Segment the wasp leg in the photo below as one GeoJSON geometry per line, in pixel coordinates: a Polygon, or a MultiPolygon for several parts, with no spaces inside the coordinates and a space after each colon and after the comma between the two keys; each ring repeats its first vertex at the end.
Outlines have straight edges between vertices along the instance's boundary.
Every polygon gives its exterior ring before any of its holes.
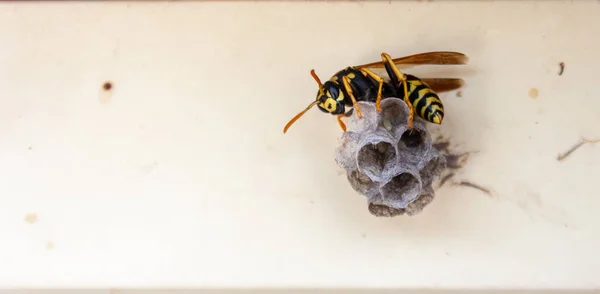
{"type": "Polygon", "coordinates": [[[407,105],[409,109],[409,117],[408,128],[412,128],[413,121],[414,115],[414,110],[413,106],[410,102],[408,95],[408,88],[406,76],[401,72],[393,61],[391,57],[386,53],[381,53],[382,60],[387,64],[386,68],[391,79],[393,81],[397,84],[401,81],[403,85],[404,95],[404,100],[407,105]],[[391,74],[394,73],[395,77],[391,74]]]}
{"type": "Polygon", "coordinates": [[[346,90],[352,101],[353,105],[353,107],[356,111],[357,116],[358,118],[362,118],[362,117],[359,106],[358,107],[357,101],[354,96],[351,88],[350,83],[347,77],[348,76],[343,76],[343,82],[346,90]]]}
{"type": "Polygon", "coordinates": [[[378,82],[379,84],[378,92],[376,102],[376,110],[381,113],[381,105],[382,93],[382,89],[384,82],[383,78],[382,78],[374,73],[368,69],[364,68],[360,69],[360,70],[378,82]]]}
{"type": "Polygon", "coordinates": [[[338,123],[344,132],[346,132],[347,129],[346,126],[341,119],[345,117],[350,117],[353,111],[353,109],[351,109],[346,112],[346,113],[337,115],[337,119],[338,123]]]}
{"type": "Polygon", "coordinates": [[[337,116],[337,120],[340,127],[342,128],[343,132],[346,132],[346,126],[342,120],[341,119],[342,117],[346,117],[346,114],[338,114],[337,116]]]}

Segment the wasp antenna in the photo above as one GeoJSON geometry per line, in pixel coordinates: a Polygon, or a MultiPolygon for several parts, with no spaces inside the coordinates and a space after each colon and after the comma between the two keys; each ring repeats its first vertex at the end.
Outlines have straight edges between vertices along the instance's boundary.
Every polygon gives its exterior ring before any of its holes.
{"type": "Polygon", "coordinates": [[[285,134],[291,125],[296,121],[305,113],[320,101],[316,100],[309,105],[302,111],[292,118],[285,126],[283,131],[284,133],[285,134]]]}
{"type": "Polygon", "coordinates": [[[310,72],[312,76],[313,77],[320,87],[324,86],[323,85],[320,79],[315,72],[314,68],[313,70],[312,68],[310,72]]]}

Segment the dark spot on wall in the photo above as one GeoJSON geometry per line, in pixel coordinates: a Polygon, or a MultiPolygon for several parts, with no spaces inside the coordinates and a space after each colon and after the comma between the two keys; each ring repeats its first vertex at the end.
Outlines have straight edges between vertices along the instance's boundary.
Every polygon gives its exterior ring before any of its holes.
{"type": "Polygon", "coordinates": [[[108,91],[110,91],[113,87],[112,83],[108,81],[106,82],[102,85],[103,90],[108,91]]]}
{"type": "Polygon", "coordinates": [[[446,169],[442,172],[438,186],[439,189],[445,184],[455,178],[460,169],[464,167],[467,163],[470,153],[468,152],[461,153],[457,153],[455,150],[451,150],[451,142],[447,139],[441,136],[435,139],[432,146],[440,152],[444,157],[446,161],[446,169]]]}
{"type": "Polygon", "coordinates": [[[463,167],[466,163],[468,159],[468,153],[459,154],[453,153],[455,152],[450,151],[450,142],[442,138],[437,138],[435,142],[432,144],[434,148],[438,150],[439,152],[443,154],[446,160],[446,167],[450,169],[458,169],[463,167]]]}
{"type": "Polygon", "coordinates": [[[102,86],[100,95],[99,96],[99,102],[102,104],[107,104],[110,100],[112,95],[112,91],[114,87],[113,85],[110,81],[106,81],[102,86]]]}
{"type": "Polygon", "coordinates": [[[564,62],[560,62],[559,65],[559,72],[558,74],[559,76],[563,74],[565,68],[565,64],[564,62]]]}
{"type": "Polygon", "coordinates": [[[490,190],[479,185],[466,181],[462,181],[458,183],[457,184],[457,185],[472,188],[480,191],[490,196],[494,196],[493,195],[490,190]]]}
{"type": "Polygon", "coordinates": [[[564,160],[566,158],[570,155],[575,151],[585,144],[589,143],[591,144],[600,143],[600,138],[593,139],[589,139],[585,138],[582,137],[579,142],[572,146],[571,148],[557,156],[557,160],[560,161],[564,160]]]}
{"type": "Polygon", "coordinates": [[[451,154],[449,154],[445,155],[447,167],[451,169],[458,169],[463,167],[466,165],[468,158],[468,153],[467,153],[459,155],[451,154]]]}
{"type": "Polygon", "coordinates": [[[440,182],[439,187],[441,187],[449,180],[453,177],[454,177],[454,173],[450,173],[448,174],[447,174],[443,177],[441,178],[440,182]]]}
{"type": "Polygon", "coordinates": [[[447,141],[441,141],[441,139],[437,139],[438,141],[437,140],[434,144],[433,142],[433,147],[439,151],[443,153],[449,152],[448,151],[448,147],[449,149],[450,143],[447,141]]]}

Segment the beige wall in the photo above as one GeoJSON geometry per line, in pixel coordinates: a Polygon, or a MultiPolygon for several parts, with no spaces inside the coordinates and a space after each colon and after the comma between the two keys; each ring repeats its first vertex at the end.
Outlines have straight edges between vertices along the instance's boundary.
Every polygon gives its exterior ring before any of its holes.
{"type": "Polygon", "coordinates": [[[595,1],[502,2],[498,1],[381,2],[221,2],[112,2],[0,3],[0,287],[145,287],[184,287],[473,288],[598,288],[600,234],[598,181],[600,170],[600,145],[586,144],[561,163],[555,158],[583,137],[600,137],[600,95],[597,70],[600,66],[600,4],[595,1]],[[468,160],[451,181],[437,190],[437,198],[418,216],[379,220],[368,213],[365,199],[354,192],[332,159],[341,132],[333,117],[312,109],[283,136],[283,124],[315,98],[316,86],[308,71],[314,67],[323,80],[344,66],[379,60],[381,51],[396,57],[432,50],[456,50],[470,55],[467,68],[406,70],[424,76],[455,75],[467,81],[458,98],[456,91],[442,94],[447,114],[443,126],[430,128],[449,139],[452,153],[470,153],[468,160]],[[458,184],[463,180],[489,189],[489,194],[458,184]],[[106,80],[114,85],[109,92],[101,89],[106,80]],[[566,64],[563,75],[558,75],[560,61],[566,64]]]}

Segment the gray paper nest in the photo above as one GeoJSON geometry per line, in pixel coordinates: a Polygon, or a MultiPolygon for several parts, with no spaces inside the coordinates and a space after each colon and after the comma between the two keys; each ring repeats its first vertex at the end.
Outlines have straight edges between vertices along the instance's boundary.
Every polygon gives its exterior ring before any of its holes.
{"type": "Polygon", "coordinates": [[[375,108],[375,104],[368,102],[358,102],[362,118],[357,118],[355,110],[348,120],[348,131],[343,133],[340,144],[336,151],[336,161],[338,165],[346,170],[348,180],[355,191],[367,197],[369,210],[372,215],[379,216],[415,215],[421,212],[423,208],[433,200],[435,195],[432,186],[433,181],[439,177],[446,164],[445,157],[432,146],[431,136],[426,127],[426,122],[415,114],[412,130],[407,130],[409,110],[403,99],[393,98],[388,98],[381,101],[382,112],[378,113],[375,108]]]}

